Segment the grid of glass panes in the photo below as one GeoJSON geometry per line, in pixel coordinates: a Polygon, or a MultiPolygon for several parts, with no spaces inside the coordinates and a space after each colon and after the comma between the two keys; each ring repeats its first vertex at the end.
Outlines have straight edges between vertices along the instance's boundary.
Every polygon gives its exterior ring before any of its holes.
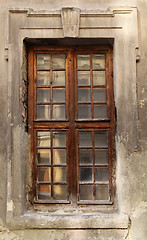
{"type": "Polygon", "coordinates": [[[62,120],[66,119],[66,106],[65,108],[66,91],[65,62],[65,55],[63,54],[58,55],[48,54],[43,54],[39,53],[41,54],[37,54],[37,100],[36,119],[41,120],[51,120],[49,119],[56,120],[62,120]]]}
{"type": "Polygon", "coordinates": [[[108,136],[108,131],[100,131],[94,130],[90,131],[86,130],[84,131],[79,131],[78,135],[79,141],[78,151],[79,167],[79,172],[78,176],[79,180],[79,201],[102,201],[106,200],[106,201],[110,200],[109,193],[109,169],[108,136]]]}
{"type": "Polygon", "coordinates": [[[107,117],[107,107],[106,86],[106,82],[105,65],[106,67],[105,60],[105,54],[81,54],[77,55],[77,69],[78,95],[78,99],[77,104],[78,102],[77,113],[78,119],[106,119],[107,117]]]}
{"type": "Polygon", "coordinates": [[[55,131],[52,130],[48,131],[37,131],[37,186],[37,196],[38,200],[57,201],[63,200],[67,200],[67,172],[66,149],[66,131],[55,131]]]}

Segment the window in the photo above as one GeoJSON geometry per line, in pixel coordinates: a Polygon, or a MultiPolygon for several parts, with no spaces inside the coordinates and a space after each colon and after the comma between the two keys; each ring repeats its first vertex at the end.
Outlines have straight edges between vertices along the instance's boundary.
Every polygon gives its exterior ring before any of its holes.
{"type": "Polygon", "coordinates": [[[33,167],[34,165],[33,174],[35,203],[66,203],[89,204],[107,204],[112,203],[114,188],[113,178],[114,146],[115,120],[113,91],[112,70],[112,49],[109,47],[68,47],[69,48],[41,47],[29,47],[29,79],[28,102],[28,114],[29,132],[31,136],[31,148],[34,158],[33,167]]]}

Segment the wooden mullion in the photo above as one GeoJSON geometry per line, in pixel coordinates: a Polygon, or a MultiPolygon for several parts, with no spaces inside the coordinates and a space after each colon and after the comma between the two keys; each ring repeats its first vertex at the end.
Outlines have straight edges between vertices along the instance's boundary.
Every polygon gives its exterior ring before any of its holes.
{"type": "Polygon", "coordinates": [[[90,75],[91,89],[91,114],[93,120],[94,118],[94,114],[93,101],[93,76],[92,63],[92,54],[90,54],[90,75]]]}
{"type": "Polygon", "coordinates": [[[51,131],[51,197],[53,197],[53,132],[51,129],[50,133],[51,131]]]}
{"type": "Polygon", "coordinates": [[[52,83],[53,79],[53,75],[52,71],[53,73],[52,66],[52,53],[51,55],[51,59],[50,62],[51,60],[50,65],[50,119],[54,118],[53,117],[53,108],[52,104],[53,100],[53,92],[52,83]]]}

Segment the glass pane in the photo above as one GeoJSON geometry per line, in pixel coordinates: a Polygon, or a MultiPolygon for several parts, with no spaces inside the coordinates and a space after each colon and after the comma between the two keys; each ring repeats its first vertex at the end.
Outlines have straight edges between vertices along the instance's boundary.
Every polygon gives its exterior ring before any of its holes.
{"type": "Polygon", "coordinates": [[[53,147],[66,147],[66,132],[53,132],[53,147]]]}
{"type": "Polygon", "coordinates": [[[51,168],[45,167],[42,167],[38,168],[38,181],[51,181],[51,168]]]}
{"type": "Polygon", "coordinates": [[[38,105],[37,108],[37,119],[39,120],[43,119],[44,121],[45,119],[48,120],[50,119],[50,105],[38,105]]]}
{"type": "Polygon", "coordinates": [[[53,73],[53,80],[52,83],[53,81],[53,86],[65,86],[65,71],[53,71],[52,75],[53,73]]]}
{"type": "Polygon", "coordinates": [[[50,132],[48,131],[38,131],[37,136],[37,146],[40,147],[50,147],[50,132]]]}
{"type": "Polygon", "coordinates": [[[79,188],[80,194],[80,200],[93,200],[93,186],[91,185],[80,185],[80,190],[79,188]]]}
{"type": "Polygon", "coordinates": [[[91,105],[79,105],[78,118],[81,119],[91,119],[91,105]]]}
{"type": "Polygon", "coordinates": [[[91,89],[90,88],[86,89],[88,88],[79,88],[78,91],[78,102],[91,102],[91,89]]]}
{"type": "Polygon", "coordinates": [[[108,168],[95,168],[95,181],[97,182],[98,181],[103,182],[107,182],[108,180],[108,168]]]}
{"type": "Polygon", "coordinates": [[[106,150],[95,150],[95,164],[108,164],[108,151],[106,150]]]}
{"type": "Polygon", "coordinates": [[[94,54],[92,55],[93,69],[101,69],[105,68],[105,55],[103,54],[94,54]]]}
{"type": "Polygon", "coordinates": [[[38,149],[37,157],[38,163],[39,164],[50,164],[51,162],[51,153],[50,149],[38,149]]]}
{"type": "Polygon", "coordinates": [[[38,86],[43,85],[50,85],[50,72],[38,71],[37,74],[37,84],[38,86]]]}
{"type": "Polygon", "coordinates": [[[106,85],[105,71],[93,71],[93,85],[106,85]]]}
{"type": "Polygon", "coordinates": [[[40,88],[42,89],[37,89],[37,102],[50,102],[50,89],[44,89],[40,88]]]}
{"type": "Polygon", "coordinates": [[[38,199],[41,200],[50,200],[51,198],[51,186],[49,185],[39,185],[38,188],[38,199]]]}
{"type": "Polygon", "coordinates": [[[54,185],[53,188],[53,198],[56,200],[66,200],[67,198],[67,186],[65,185],[54,185]]]}
{"type": "Polygon", "coordinates": [[[82,182],[93,182],[93,171],[92,170],[94,169],[90,168],[86,168],[82,167],[82,169],[80,166],[79,171],[79,181],[82,182]]]}
{"type": "Polygon", "coordinates": [[[95,141],[95,147],[107,147],[108,146],[107,139],[107,132],[105,131],[98,131],[100,132],[96,132],[94,133],[95,141]]]}
{"type": "Polygon", "coordinates": [[[107,118],[107,106],[105,105],[94,105],[94,119],[103,119],[107,118]]]}
{"type": "Polygon", "coordinates": [[[87,85],[91,85],[90,80],[90,71],[78,71],[78,85],[80,86],[84,85],[82,86],[87,85]]]}
{"type": "Polygon", "coordinates": [[[53,105],[53,119],[58,120],[65,119],[65,105],[53,105]]]}
{"type": "Polygon", "coordinates": [[[55,150],[54,148],[53,153],[53,164],[66,164],[66,150],[61,149],[57,149],[55,150]]]}
{"type": "Polygon", "coordinates": [[[53,170],[53,182],[66,182],[66,167],[54,167],[53,170]]]}
{"type": "Polygon", "coordinates": [[[48,54],[37,54],[37,69],[50,69],[50,55],[48,54]]]}
{"type": "Polygon", "coordinates": [[[102,102],[106,103],[106,89],[104,89],[94,88],[93,91],[93,101],[96,102],[102,102]]]}
{"type": "Polygon", "coordinates": [[[92,133],[90,132],[79,132],[79,147],[92,147],[92,133]]]}
{"type": "Polygon", "coordinates": [[[79,164],[92,164],[93,162],[92,154],[92,150],[79,149],[79,164]]]}
{"type": "Polygon", "coordinates": [[[53,89],[53,102],[65,102],[65,89],[63,88],[57,88],[53,89]]]}
{"type": "Polygon", "coordinates": [[[78,55],[78,69],[89,69],[90,67],[90,55],[78,55]]]}
{"type": "Polygon", "coordinates": [[[52,68],[55,69],[64,69],[65,67],[65,55],[53,55],[52,58],[52,68]]]}
{"type": "Polygon", "coordinates": [[[96,199],[99,200],[109,200],[109,186],[107,185],[96,185],[96,199]]]}

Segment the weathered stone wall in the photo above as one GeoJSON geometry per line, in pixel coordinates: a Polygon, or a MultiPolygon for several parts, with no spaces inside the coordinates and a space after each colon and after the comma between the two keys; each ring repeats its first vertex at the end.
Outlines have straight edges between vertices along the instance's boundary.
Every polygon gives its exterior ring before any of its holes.
{"type": "MultiPolygon", "coordinates": [[[[1,84],[0,93],[0,104],[1,108],[0,117],[1,130],[0,149],[0,239],[22,240],[51,239],[65,239],[70,240],[77,239],[81,240],[90,239],[121,240],[125,239],[130,240],[147,240],[147,234],[147,144],[147,128],[146,124],[147,116],[147,82],[146,78],[147,74],[147,30],[147,4],[146,0],[128,0],[127,2],[122,0],[76,0],[72,2],[68,0],[41,0],[1,0],[0,17],[1,34],[0,37],[0,77],[1,84]],[[117,109],[118,113],[117,154],[117,179],[118,189],[122,190],[117,195],[118,202],[117,207],[117,216],[102,216],[96,220],[92,219],[90,224],[87,218],[73,219],[73,227],[69,228],[65,226],[68,220],[64,219],[62,230],[59,225],[62,220],[62,216],[54,220],[43,217],[35,216],[30,224],[30,216],[26,215],[24,221],[15,217],[23,214],[26,208],[26,204],[24,196],[25,190],[25,184],[24,179],[28,178],[25,174],[24,167],[27,160],[26,152],[28,152],[27,135],[25,132],[24,113],[23,96],[23,83],[26,77],[25,50],[22,43],[18,41],[23,37],[16,31],[14,32],[9,23],[13,26],[13,20],[15,25],[19,26],[20,22],[15,20],[18,17],[8,13],[10,8],[28,9],[29,8],[36,12],[40,10],[53,11],[58,11],[65,7],[73,7],[84,10],[107,10],[108,8],[127,7],[135,7],[138,11],[137,17],[138,41],[139,51],[135,53],[140,56],[137,60],[135,72],[131,73],[132,69],[126,71],[124,62],[123,67],[124,75],[127,79],[127,87],[129,88],[124,100],[123,95],[123,90],[127,91],[126,87],[118,91],[119,85],[118,81],[115,87],[117,104],[123,108],[117,109]],[[132,82],[130,82],[134,77],[129,78],[130,74],[136,77],[136,86],[131,88],[135,90],[134,95],[137,96],[138,124],[138,131],[132,124],[136,124],[136,120],[128,118],[126,122],[122,122],[126,120],[125,115],[132,117],[137,117],[132,112],[133,100],[130,88],[132,82]],[[123,213],[129,217],[129,224],[126,218],[123,213]],[[11,81],[15,76],[18,81],[11,81]],[[16,67],[17,61],[22,62],[16,67]],[[41,218],[42,224],[38,228],[41,218]],[[79,221],[83,221],[82,225],[79,221]],[[104,221],[104,228],[102,225],[104,221]]],[[[131,60],[130,55],[123,51],[124,45],[119,45],[120,51],[117,50],[117,57],[119,52],[131,60]]],[[[130,33],[133,29],[129,29],[129,31],[125,38],[126,44],[128,36],[129,46],[134,42],[133,38],[131,43],[130,33]]],[[[121,85],[126,83],[117,73],[117,69],[114,71],[120,80],[121,85]]],[[[57,33],[56,38],[60,37],[64,39],[61,28],[61,34],[57,33]]],[[[25,21],[26,13],[22,12],[21,19],[25,21]]],[[[40,30],[40,38],[44,37],[44,33],[40,30]]],[[[35,24],[35,21],[27,24],[35,24]]],[[[43,20],[39,25],[43,26],[43,20]]],[[[132,24],[128,21],[128,26],[132,24]]],[[[48,25],[52,24],[53,19],[48,25]]]]}

